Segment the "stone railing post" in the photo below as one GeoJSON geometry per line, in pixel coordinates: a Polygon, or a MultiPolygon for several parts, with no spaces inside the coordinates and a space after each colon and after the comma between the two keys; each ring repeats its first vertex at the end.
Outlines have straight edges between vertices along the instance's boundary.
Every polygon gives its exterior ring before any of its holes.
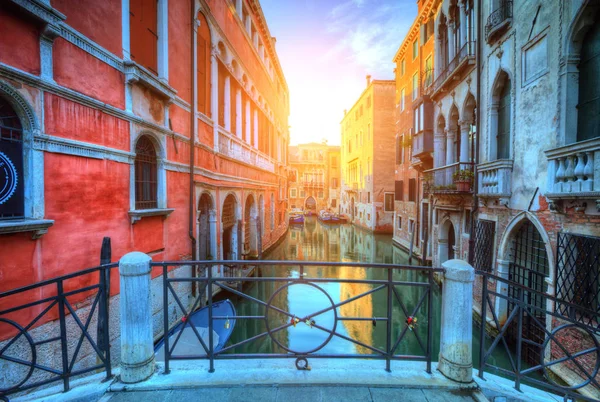
{"type": "Polygon", "coordinates": [[[121,336],[121,381],[125,383],[134,383],[142,381],[148,378],[153,374],[155,367],[155,362],[153,346],[153,334],[151,296],[151,269],[150,265],[151,259],[148,255],[140,252],[131,252],[122,257],[119,262],[120,282],[120,314],[121,336]]]}
{"type": "Polygon", "coordinates": [[[442,305],[440,351],[438,367],[439,371],[451,380],[463,383],[471,382],[473,366],[472,361],[472,314],[473,298],[474,268],[463,260],[454,259],[445,262],[441,265],[445,270],[442,294],[442,305]]]}

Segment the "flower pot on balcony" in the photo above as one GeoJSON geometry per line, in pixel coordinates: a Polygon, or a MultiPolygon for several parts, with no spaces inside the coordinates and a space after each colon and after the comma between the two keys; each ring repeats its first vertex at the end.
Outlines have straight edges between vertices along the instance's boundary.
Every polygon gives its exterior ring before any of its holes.
{"type": "Polygon", "coordinates": [[[455,183],[457,191],[462,192],[469,192],[471,189],[471,183],[473,183],[469,180],[456,180],[455,183]]]}

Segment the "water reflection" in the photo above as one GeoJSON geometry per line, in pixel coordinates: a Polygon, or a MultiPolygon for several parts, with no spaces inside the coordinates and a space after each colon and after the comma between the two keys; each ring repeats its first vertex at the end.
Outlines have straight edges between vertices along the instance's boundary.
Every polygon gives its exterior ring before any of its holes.
{"type": "MultiPolygon", "coordinates": [[[[267,336],[236,348],[235,353],[285,353],[287,349],[302,353],[313,350],[326,341],[326,345],[317,353],[332,354],[374,354],[376,350],[386,350],[386,321],[371,321],[371,317],[385,318],[387,314],[387,289],[383,288],[368,295],[363,295],[380,285],[355,283],[318,283],[318,288],[304,284],[294,284],[289,286],[284,282],[273,283],[255,283],[243,289],[245,293],[268,303],[297,317],[303,317],[342,301],[358,298],[339,307],[336,320],[332,310],[314,317],[315,324],[331,332],[336,326],[336,331],[340,336],[334,336],[328,341],[329,333],[301,322],[275,333],[276,343],[267,336]],[[368,318],[368,320],[345,320],[348,318],[368,318]],[[358,344],[348,341],[344,337],[354,339],[358,344]]],[[[408,264],[407,254],[393,246],[389,236],[372,234],[348,225],[326,225],[308,216],[303,226],[291,227],[286,237],[265,259],[311,261],[383,263],[408,264]]],[[[420,337],[423,349],[414,333],[408,331],[404,309],[411,315],[426,290],[421,287],[397,286],[397,293],[403,305],[394,297],[392,339],[396,339],[403,331],[407,333],[394,354],[424,355],[427,338],[427,302],[426,297],[416,314],[419,324],[414,330],[420,337]]],[[[387,271],[375,268],[333,267],[305,267],[306,276],[317,278],[340,278],[358,280],[387,280],[387,271]]],[[[271,329],[290,323],[293,318],[270,309],[265,320],[260,319],[239,321],[229,344],[241,342],[265,331],[268,325],[271,329]]],[[[260,276],[299,278],[299,267],[274,266],[261,269],[260,276]]],[[[239,315],[264,315],[265,307],[244,298],[233,300],[239,315]]],[[[398,271],[393,273],[395,281],[422,282],[428,278],[420,273],[412,271],[398,271]]],[[[434,335],[439,333],[439,308],[434,308],[434,335]]],[[[439,306],[439,291],[434,291],[434,306],[439,306]]],[[[437,356],[439,344],[434,340],[433,356],[437,356]]]]}

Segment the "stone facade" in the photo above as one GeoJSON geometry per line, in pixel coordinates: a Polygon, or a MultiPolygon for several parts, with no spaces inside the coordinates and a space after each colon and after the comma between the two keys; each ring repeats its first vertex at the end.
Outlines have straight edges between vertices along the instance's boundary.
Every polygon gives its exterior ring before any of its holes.
{"type": "Polygon", "coordinates": [[[315,214],[324,209],[330,209],[336,213],[339,208],[340,168],[340,147],[316,143],[309,143],[289,147],[290,180],[289,187],[289,202],[290,208],[300,208],[304,210],[312,210],[315,214]]]}
{"type": "Polygon", "coordinates": [[[341,153],[341,212],[349,221],[358,226],[371,231],[385,233],[393,233],[394,199],[394,165],[390,163],[394,156],[394,97],[395,81],[372,80],[367,76],[367,87],[352,108],[346,112],[341,123],[342,138],[341,153]]]}

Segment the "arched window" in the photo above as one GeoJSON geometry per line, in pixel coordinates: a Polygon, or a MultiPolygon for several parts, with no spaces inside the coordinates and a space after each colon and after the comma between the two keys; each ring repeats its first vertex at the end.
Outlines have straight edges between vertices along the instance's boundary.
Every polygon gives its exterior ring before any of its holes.
{"type": "Polygon", "coordinates": [[[135,150],[136,154],[135,161],[135,208],[139,210],[146,209],[153,209],[158,207],[157,202],[157,184],[158,180],[157,169],[157,156],[155,148],[152,141],[149,137],[144,135],[137,142],[135,150]]]}
{"type": "Polygon", "coordinates": [[[511,125],[511,99],[510,95],[511,89],[511,84],[510,79],[507,78],[499,95],[498,114],[498,131],[497,136],[498,148],[497,159],[509,159],[510,142],[509,144],[511,125]]]}
{"type": "Polygon", "coordinates": [[[510,159],[511,125],[511,112],[512,108],[511,101],[511,82],[510,78],[506,72],[501,70],[498,74],[493,86],[492,97],[492,107],[490,115],[490,136],[491,140],[490,153],[490,160],[506,159],[510,159]]]}
{"type": "Polygon", "coordinates": [[[23,129],[19,118],[14,110],[8,102],[4,98],[0,97],[0,219],[13,218],[19,218],[24,216],[24,180],[23,157],[23,129]]]}
{"type": "Polygon", "coordinates": [[[600,137],[600,23],[597,19],[586,35],[583,41],[579,66],[579,79],[578,120],[577,141],[582,141],[600,137]]]}
{"type": "Polygon", "coordinates": [[[211,81],[211,40],[210,33],[207,21],[203,14],[199,13],[197,17],[199,23],[197,41],[197,85],[198,107],[198,111],[208,116],[209,116],[211,107],[210,103],[211,81]]]}

